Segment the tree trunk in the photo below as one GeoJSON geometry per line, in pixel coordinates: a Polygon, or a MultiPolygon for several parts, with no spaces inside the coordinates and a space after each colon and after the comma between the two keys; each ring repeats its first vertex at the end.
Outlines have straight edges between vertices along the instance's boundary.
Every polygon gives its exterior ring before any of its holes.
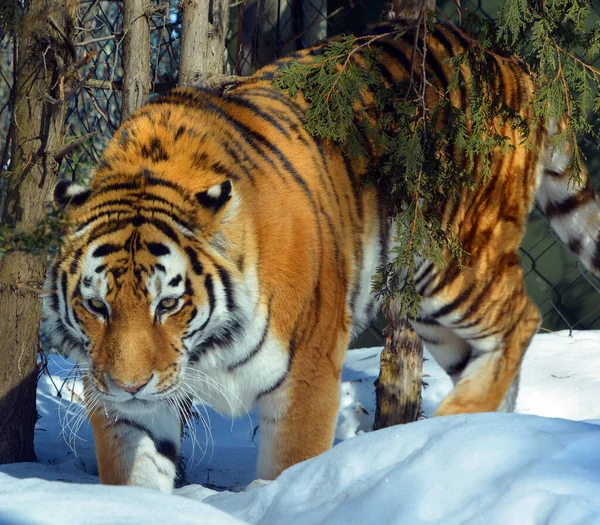
{"type": "Polygon", "coordinates": [[[123,66],[124,72],[122,94],[121,122],[127,120],[134,111],[142,106],[148,101],[151,79],[150,56],[150,41],[149,22],[144,9],[147,4],[146,0],[124,0],[124,19],[123,24],[125,36],[123,52],[123,66]]]}
{"type": "Polygon", "coordinates": [[[182,23],[181,50],[179,77],[179,86],[205,86],[211,84],[215,77],[220,77],[224,73],[225,40],[228,27],[229,13],[229,0],[183,0],[179,3],[183,13],[182,23]]]}
{"type": "Polygon", "coordinates": [[[419,415],[421,399],[423,347],[421,341],[404,317],[400,317],[396,301],[389,301],[384,307],[384,313],[387,321],[386,334],[386,343],[380,359],[380,374],[375,383],[376,391],[376,409],[374,425],[375,430],[398,424],[416,421],[419,415]]]}
{"type": "MultiPolygon", "coordinates": [[[[56,181],[58,166],[53,154],[63,143],[63,128],[66,108],[65,93],[69,78],[73,76],[70,67],[75,57],[75,51],[69,36],[75,25],[78,0],[30,0],[25,22],[21,23],[14,98],[13,146],[5,204],[0,225],[9,225],[26,232],[44,219],[48,197],[56,181]]],[[[36,363],[40,316],[40,303],[38,291],[42,288],[45,276],[45,262],[43,258],[21,252],[14,252],[0,261],[0,332],[2,339],[0,351],[0,463],[35,460],[33,437],[36,418],[35,401],[37,369],[36,363]]]]}

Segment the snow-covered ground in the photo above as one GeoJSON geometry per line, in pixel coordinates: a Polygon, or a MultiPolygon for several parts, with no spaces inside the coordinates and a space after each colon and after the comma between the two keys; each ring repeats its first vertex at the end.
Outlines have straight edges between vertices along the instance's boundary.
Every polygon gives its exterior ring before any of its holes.
{"type": "MultiPolygon", "coordinates": [[[[194,435],[185,440],[188,485],[169,496],[138,488],[99,486],[91,430],[78,399],[81,384],[68,378],[72,364],[54,355],[49,364],[50,375],[43,376],[38,387],[38,410],[41,416],[37,426],[36,449],[40,463],[0,466],[0,525],[45,523],[68,524],[196,523],[209,524],[388,524],[600,524],[600,423],[600,332],[560,333],[536,336],[525,359],[517,411],[521,414],[484,414],[428,419],[371,433],[375,402],[373,382],[378,375],[380,349],[350,350],[344,371],[335,448],[323,455],[290,468],[273,482],[253,482],[259,435],[255,413],[233,421],[198,406],[199,420],[194,435]]],[[[422,408],[427,418],[451,388],[451,382],[430,358],[423,364],[426,383],[422,408]]]]}

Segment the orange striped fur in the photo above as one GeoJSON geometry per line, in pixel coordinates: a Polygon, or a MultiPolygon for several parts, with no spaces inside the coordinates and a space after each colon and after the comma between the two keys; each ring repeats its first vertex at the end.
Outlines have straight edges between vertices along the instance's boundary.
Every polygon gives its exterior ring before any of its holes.
{"type": "MultiPolygon", "coordinates": [[[[141,485],[167,491],[173,487],[181,446],[181,427],[193,397],[235,416],[258,404],[261,419],[258,477],[273,478],[289,466],[318,454],[331,447],[339,402],[340,373],[348,344],[371,320],[379,304],[370,294],[370,276],[389,259],[390,227],[385,200],[375,187],[364,183],[366,161],[349,159],[331,142],[315,139],[304,130],[304,100],[292,100],[271,86],[274,74],[293,60],[308,60],[324,51],[321,45],[273,63],[225,92],[180,88],[140,109],[117,131],[88,188],[64,182],[58,184],[54,200],[70,209],[71,225],[65,245],[48,278],[49,294],[45,302],[46,330],[62,352],[87,365],[86,398],[95,436],[101,478],[104,483],[141,485]]],[[[491,179],[483,180],[478,158],[473,175],[478,184],[476,190],[463,189],[459,199],[438,204],[444,227],[453,227],[469,256],[468,268],[462,272],[451,256],[442,270],[419,258],[414,282],[425,299],[413,326],[456,385],[437,410],[439,415],[513,408],[519,369],[527,345],[539,326],[540,314],[525,292],[518,249],[536,193],[562,240],[596,273],[600,267],[599,208],[588,179],[569,185],[569,148],[550,154],[547,138],[565,123],[538,125],[526,147],[508,121],[494,123],[516,148],[509,153],[493,152],[491,179]]],[[[470,44],[453,28],[438,25],[428,37],[427,67],[433,81],[426,98],[433,105],[449,83],[448,59],[470,44]]],[[[376,40],[381,71],[388,84],[408,79],[414,37],[409,33],[399,39],[376,40]]],[[[495,59],[496,88],[507,103],[518,109],[533,96],[533,81],[514,61],[495,59]]],[[[465,108],[464,92],[450,93],[454,105],[465,108]]],[[[364,91],[361,103],[372,104],[372,93],[364,91]]],[[[524,108],[520,114],[531,121],[531,109],[524,108]]],[[[461,72],[467,80],[471,72],[463,65],[461,72]]]]}

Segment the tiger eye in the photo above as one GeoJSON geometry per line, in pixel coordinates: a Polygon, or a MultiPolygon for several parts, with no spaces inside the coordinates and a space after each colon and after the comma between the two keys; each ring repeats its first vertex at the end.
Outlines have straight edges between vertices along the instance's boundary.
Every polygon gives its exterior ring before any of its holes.
{"type": "Polygon", "coordinates": [[[108,310],[106,304],[101,300],[95,298],[91,298],[87,300],[87,305],[88,309],[95,313],[102,315],[104,317],[108,317],[108,310]]]}
{"type": "Polygon", "coordinates": [[[178,302],[178,300],[174,298],[166,298],[164,299],[163,299],[159,302],[158,307],[161,311],[168,311],[173,309],[177,306],[178,302]]]}
{"type": "Polygon", "coordinates": [[[97,299],[93,299],[93,298],[89,300],[89,302],[95,310],[96,309],[101,309],[104,307],[104,303],[101,301],[97,299]]]}

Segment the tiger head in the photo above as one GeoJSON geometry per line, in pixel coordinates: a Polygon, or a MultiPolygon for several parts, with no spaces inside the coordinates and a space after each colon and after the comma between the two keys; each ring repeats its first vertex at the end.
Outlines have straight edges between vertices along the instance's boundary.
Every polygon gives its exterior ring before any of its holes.
{"type": "Polygon", "coordinates": [[[236,212],[235,196],[231,180],[214,176],[205,178],[205,188],[186,189],[165,176],[168,166],[158,175],[146,167],[134,172],[95,176],[90,188],[63,181],[55,188],[54,202],[67,209],[70,220],[65,242],[47,280],[43,329],[57,350],[80,363],[86,372],[94,394],[107,406],[124,413],[151,408],[176,394],[189,365],[206,359],[207,367],[227,366],[221,353],[204,351],[218,342],[223,343],[249,314],[243,308],[245,293],[241,271],[231,262],[229,241],[222,234],[236,212]]]}

